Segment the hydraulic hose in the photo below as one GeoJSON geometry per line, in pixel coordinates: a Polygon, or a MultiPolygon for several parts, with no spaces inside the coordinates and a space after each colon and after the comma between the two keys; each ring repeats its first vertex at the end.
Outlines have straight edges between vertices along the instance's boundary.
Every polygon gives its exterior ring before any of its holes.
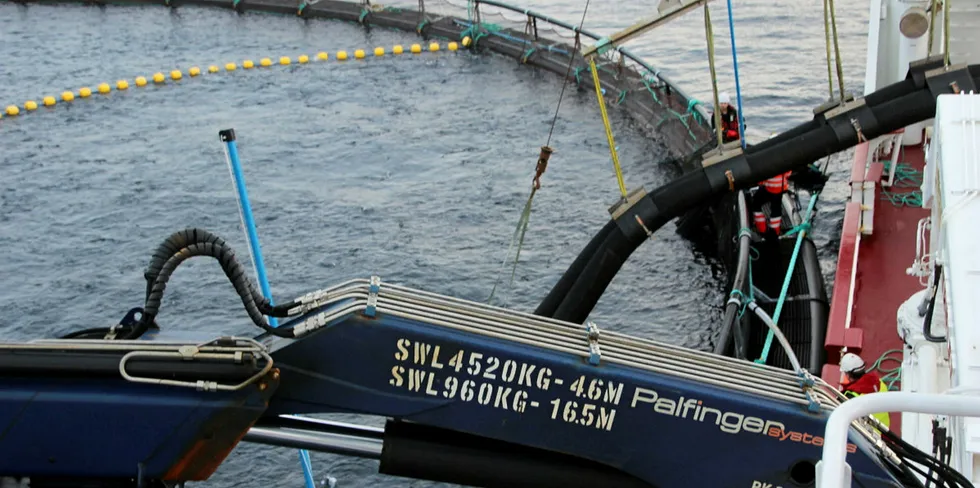
{"type": "Polygon", "coordinates": [[[271,334],[281,337],[293,337],[293,331],[288,328],[277,328],[269,326],[263,315],[288,316],[287,310],[296,306],[293,301],[274,307],[256,291],[243,266],[238,262],[232,249],[223,239],[203,229],[190,228],[174,233],[161,244],[154,253],[146,272],[147,288],[145,303],[140,320],[127,332],[119,338],[124,339],[132,339],[140,337],[152,324],[159,310],[166,285],[175,269],[183,262],[195,256],[208,256],[216,259],[239,295],[251,320],[258,326],[271,334]]]}
{"type": "MultiPolygon", "coordinates": [[[[742,229],[748,229],[748,217],[745,193],[740,191],[738,195],[737,202],[735,209],[738,214],[739,228],[738,241],[738,256],[735,263],[736,270],[732,285],[732,293],[740,292],[744,289],[747,282],[751,243],[751,236],[742,229]]],[[[726,303],[724,319],[719,339],[713,351],[717,354],[724,354],[728,347],[729,342],[734,338],[735,346],[735,357],[745,359],[745,352],[740,330],[735,330],[737,320],[736,315],[742,303],[734,297],[726,303]]]]}
{"type": "Polygon", "coordinates": [[[941,282],[941,278],[943,270],[942,265],[937,265],[936,268],[934,281],[930,292],[931,296],[929,300],[926,314],[923,321],[923,334],[925,339],[930,342],[937,343],[943,343],[947,341],[947,336],[937,336],[932,334],[932,322],[937,299],[937,294],[941,282]]]}
{"type": "MultiPolygon", "coordinates": [[[[213,245],[215,254],[209,255],[219,260],[223,269],[227,266],[240,266],[235,259],[234,252],[228,244],[221,238],[203,229],[187,229],[177,232],[168,237],[155,251],[144,275],[147,281],[147,298],[148,300],[153,286],[166,262],[179,254],[181,250],[192,244],[199,243],[209,243],[213,245]]],[[[244,284],[250,291],[251,296],[259,311],[267,315],[278,317],[288,317],[288,310],[295,306],[293,302],[272,306],[269,300],[264,297],[256,289],[248,279],[244,284]]]]}
{"type": "MultiPolygon", "coordinates": [[[[686,174],[648,194],[649,201],[635,205],[635,214],[630,214],[608,234],[598,233],[575,262],[581,263],[584,254],[589,259],[582,269],[569,270],[559,283],[566,287],[567,281],[574,280],[552,315],[556,319],[582,323],[589,315],[600,297],[627,258],[648,236],[629,221],[636,217],[641,218],[646,228],[654,231],[698,204],[728,192],[748,188],[763,180],[804,166],[819,159],[915,123],[934,117],[937,97],[942,94],[975,91],[980,79],[980,64],[966,68],[954,69],[925,77],[924,72],[936,66],[913,67],[906,80],[881,89],[844,107],[842,112],[827,118],[824,113],[815,115],[813,120],[756,146],[749,147],[741,154],[686,174]]],[[[548,296],[549,302],[555,300],[556,289],[548,296]]]]}

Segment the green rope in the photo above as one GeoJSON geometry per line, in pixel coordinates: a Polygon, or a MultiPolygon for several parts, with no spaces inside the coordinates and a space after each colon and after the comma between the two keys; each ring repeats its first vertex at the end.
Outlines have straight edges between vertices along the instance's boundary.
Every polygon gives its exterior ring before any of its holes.
{"type": "Polygon", "coordinates": [[[464,38],[468,36],[473,40],[473,46],[475,46],[481,38],[488,36],[488,32],[497,32],[501,30],[500,26],[496,24],[486,23],[471,23],[470,27],[461,32],[460,38],[464,38]]]}
{"type": "Polygon", "coordinates": [[[654,99],[658,104],[662,104],[661,103],[658,96],[657,95],[655,90],[651,87],[650,82],[650,81],[643,77],[642,81],[646,88],[650,93],[654,99]]]}
{"type": "Polygon", "coordinates": [[[691,98],[688,102],[687,112],[690,113],[699,124],[707,124],[707,122],[699,112],[695,108],[699,105],[701,105],[701,102],[695,99],[691,98]]]}
{"type": "MultiPolygon", "coordinates": [[[[779,298],[772,319],[773,323],[778,325],[778,320],[782,310],[799,253],[803,238],[808,230],[804,228],[799,231],[789,265],[784,280],[779,298]]],[[[761,364],[766,364],[774,335],[773,329],[769,329],[764,347],[759,359],[754,362],[761,364]]],[[[802,223],[809,225],[810,218],[819,196],[819,191],[812,195],[802,223]]]]}
{"type": "MultiPolygon", "coordinates": [[[[922,172],[905,163],[898,163],[896,169],[892,186],[896,188],[917,188],[922,185],[923,177],[922,172]]],[[[884,170],[885,174],[890,172],[891,161],[884,161],[884,170]]]]}
{"type": "Polygon", "coordinates": [[[617,102],[616,101],[617,105],[622,103],[625,99],[627,95],[628,92],[629,91],[625,89],[620,92],[617,102]]]}
{"type": "Polygon", "coordinates": [[[467,19],[471,26],[461,33],[460,38],[471,37],[473,43],[473,47],[476,47],[480,39],[488,36],[487,32],[496,32],[502,30],[499,25],[489,23],[475,22],[476,5],[474,0],[467,0],[467,19]]]}
{"type": "MultiPolygon", "coordinates": [[[[523,209],[510,244],[508,248],[507,255],[509,255],[514,246],[517,241],[517,251],[515,255],[510,278],[510,285],[512,285],[516,273],[516,269],[528,226],[531,212],[533,198],[536,191],[532,186],[532,190],[526,203],[523,209]]],[[[498,273],[498,276],[489,296],[487,302],[489,304],[494,296],[497,287],[502,273],[498,273]]],[[[504,268],[507,260],[506,254],[501,266],[501,272],[504,268]]]]}
{"type": "Polygon", "coordinates": [[[791,236],[799,232],[809,232],[811,225],[809,222],[805,221],[800,224],[796,226],[785,234],[783,236],[791,236]]]}
{"type": "Polygon", "coordinates": [[[882,354],[869,369],[869,371],[879,371],[881,380],[884,381],[889,390],[893,390],[895,384],[901,382],[901,366],[902,358],[889,357],[889,355],[896,352],[901,354],[903,351],[900,349],[891,349],[882,354]],[[890,369],[882,367],[882,363],[889,360],[899,362],[899,365],[890,369]]]}
{"type": "MultiPolygon", "coordinates": [[[[577,84],[581,84],[581,79],[580,72],[585,71],[591,73],[591,68],[587,65],[578,67],[574,70],[573,74],[575,78],[577,84]]],[[[607,73],[615,77],[617,73],[607,68],[602,65],[597,65],[598,69],[607,73]]]]}
{"type": "Polygon", "coordinates": [[[364,20],[370,12],[370,10],[366,8],[363,8],[359,16],[358,21],[359,23],[363,23],[364,20]]]}
{"type": "Polygon", "coordinates": [[[523,63],[527,63],[527,61],[531,55],[532,54],[533,54],[536,49],[532,47],[526,51],[522,56],[521,61],[523,63]]]}
{"type": "MultiPolygon", "coordinates": [[[[738,319],[741,319],[750,303],[754,300],[754,287],[752,277],[752,269],[751,262],[759,257],[756,253],[754,257],[751,255],[752,251],[756,251],[754,248],[750,247],[750,258],[748,261],[747,277],[748,285],[748,297],[745,293],[738,289],[733,289],[730,294],[730,298],[739,298],[740,306],[737,316],[738,319]]],[[[739,235],[752,232],[747,228],[741,228],[739,231],[739,235]]]]}
{"type": "Polygon", "coordinates": [[[887,200],[892,204],[898,207],[922,207],[923,201],[921,192],[916,190],[911,192],[895,192],[883,191],[879,193],[882,200],[887,200]]]}

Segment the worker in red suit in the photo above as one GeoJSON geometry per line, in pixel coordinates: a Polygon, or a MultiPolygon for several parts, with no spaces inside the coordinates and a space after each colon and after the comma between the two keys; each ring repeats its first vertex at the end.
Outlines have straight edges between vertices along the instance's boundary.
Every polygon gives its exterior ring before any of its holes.
{"type": "MultiPolygon", "coordinates": [[[[841,377],[841,387],[845,396],[852,398],[869,393],[884,392],[888,391],[887,384],[873,371],[866,371],[865,361],[858,355],[851,353],[847,353],[842,356],[840,363],[841,377]]],[[[887,427],[891,424],[888,412],[880,412],[872,415],[887,427]]]]}
{"type": "Polygon", "coordinates": [[[788,171],[765,180],[759,183],[759,187],[755,192],[752,201],[753,217],[756,229],[759,233],[765,235],[768,230],[779,236],[781,232],[782,214],[782,194],[789,189],[789,178],[793,171],[788,171]],[[769,204],[769,217],[768,220],[761,208],[767,203],[769,204]]]}
{"type": "MultiPolygon", "coordinates": [[[[727,92],[722,92],[719,96],[719,111],[722,127],[722,139],[723,143],[735,141],[740,139],[739,120],[738,112],[735,107],[731,105],[731,99],[727,92]]],[[[716,128],[714,116],[712,119],[712,129],[716,128]]]]}

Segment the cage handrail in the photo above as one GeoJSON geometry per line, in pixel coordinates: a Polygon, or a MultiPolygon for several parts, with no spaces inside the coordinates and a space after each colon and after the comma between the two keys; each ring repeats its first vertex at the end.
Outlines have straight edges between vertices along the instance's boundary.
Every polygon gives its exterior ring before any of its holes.
{"type": "MultiPolygon", "coordinates": [[[[586,29],[579,29],[573,25],[555,18],[527,9],[523,9],[519,7],[495,0],[475,0],[476,9],[483,4],[507,10],[540,20],[590,38],[597,41],[602,37],[586,29]]],[[[661,81],[670,86],[670,89],[681,97],[689,104],[694,99],[681,89],[666,76],[626,48],[617,46],[612,49],[641,67],[661,81]]],[[[704,106],[697,102],[691,110],[697,110],[703,121],[710,120],[710,116],[704,106]]]]}

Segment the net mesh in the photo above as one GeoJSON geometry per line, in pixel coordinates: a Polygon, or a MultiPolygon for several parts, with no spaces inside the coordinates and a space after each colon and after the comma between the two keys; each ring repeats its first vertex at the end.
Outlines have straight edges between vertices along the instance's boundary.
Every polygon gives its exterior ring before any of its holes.
{"type": "MultiPolygon", "coordinates": [[[[577,29],[577,25],[552,18],[537,12],[497,2],[488,3],[460,0],[394,0],[385,6],[421,12],[420,23],[437,21],[444,17],[453,17],[463,31],[461,37],[469,36],[478,43],[489,38],[520,47],[520,61],[527,62],[537,57],[545,57],[551,62],[566,65],[571,57],[576,57],[570,74],[578,85],[591,87],[591,74],[588,65],[575,48],[577,37],[582,46],[594,45],[600,37],[577,29]]],[[[707,109],[697,101],[686,96],[661,75],[659,71],[626,50],[610,49],[597,56],[596,63],[604,87],[615,86],[615,92],[605,94],[608,104],[625,106],[634,118],[643,122],[651,134],[666,143],[673,159],[683,159],[711,143],[712,133],[707,109]]]]}

